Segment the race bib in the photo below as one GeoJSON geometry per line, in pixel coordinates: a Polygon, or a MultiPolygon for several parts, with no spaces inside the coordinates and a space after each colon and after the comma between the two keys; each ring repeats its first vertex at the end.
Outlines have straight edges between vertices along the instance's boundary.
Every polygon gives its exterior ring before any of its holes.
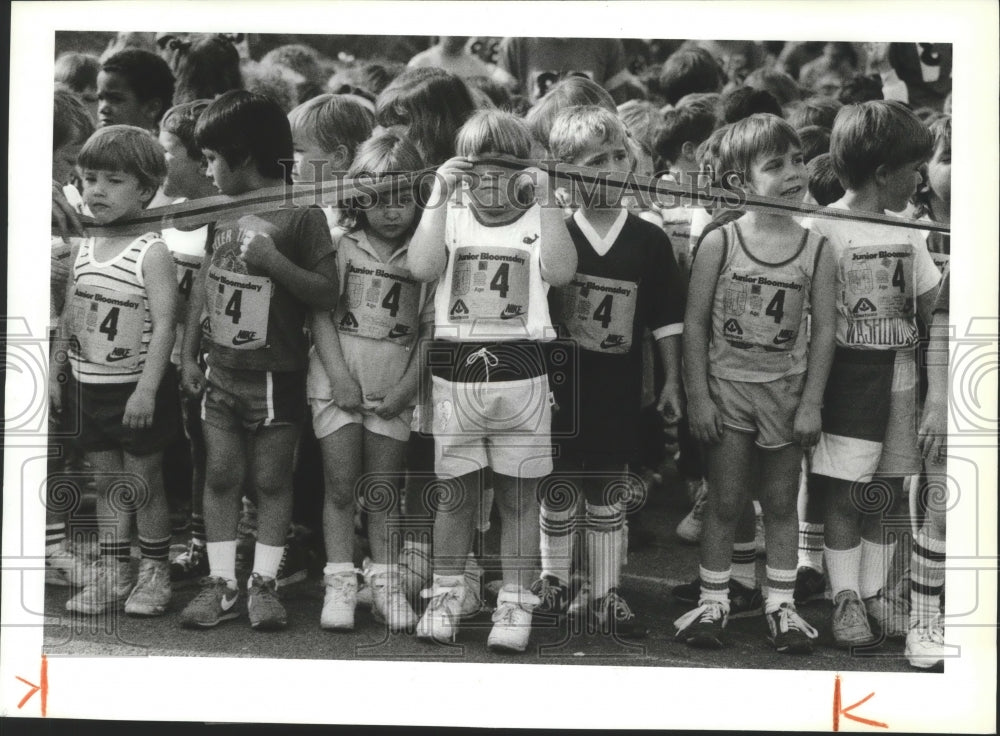
{"type": "Polygon", "coordinates": [[[184,323],[186,312],[194,282],[202,263],[203,257],[176,253],[172,253],[175,264],[178,283],[178,294],[177,323],[184,323]]]}
{"type": "Polygon", "coordinates": [[[270,300],[272,292],[272,282],[268,277],[234,273],[211,265],[208,274],[208,295],[206,307],[209,313],[211,340],[218,345],[237,350],[252,350],[266,347],[270,300]]]}
{"type": "Polygon", "coordinates": [[[71,297],[69,325],[71,345],[83,359],[94,364],[133,370],[139,364],[145,315],[142,295],[77,284],[71,297]]]}
{"type": "Polygon", "coordinates": [[[460,247],[454,252],[455,261],[448,310],[449,319],[452,323],[473,322],[477,320],[506,320],[517,319],[527,323],[529,292],[529,253],[519,250],[496,248],[460,247]]]}
{"type": "Polygon", "coordinates": [[[367,263],[356,264],[348,261],[344,284],[335,314],[335,322],[339,332],[373,339],[390,340],[405,345],[411,344],[418,332],[420,284],[404,270],[397,267],[367,263]]]}
{"type": "Polygon", "coordinates": [[[638,285],[633,282],[601,278],[577,273],[569,284],[556,290],[556,319],[565,326],[569,334],[581,348],[596,352],[621,354],[629,352],[631,348],[638,289],[638,285]]]}
{"type": "Polygon", "coordinates": [[[911,319],[914,315],[914,284],[913,251],[911,245],[905,244],[882,246],[865,246],[848,249],[843,255],[841,265],[844,274],[845,290],[844,294],[845,304],[853,320],[892,319],[911,319]]]}
{"type": "Polygon", "coordinates": [[[795,345],[801,323],[805,294],[805,280],[788,276],[773,277],[757,274],[730,273],[724,280],[723,333],[728,344],[738,349],[749,349],[760,348],[770,352],[790,352],[795,345]]]}

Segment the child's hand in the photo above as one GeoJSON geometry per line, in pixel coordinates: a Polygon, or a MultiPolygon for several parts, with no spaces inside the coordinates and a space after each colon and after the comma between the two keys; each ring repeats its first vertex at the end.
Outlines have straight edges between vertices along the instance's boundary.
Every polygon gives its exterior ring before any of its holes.
{"type": "Polygon", "coordinates": [[[60,414],[62,410],[62,385],[57,378],[59,374],[57,370],[52,370],[49,375],[48,386],[48,394],[50,414],[60,414]]]}
{"type": "Polygon", "coordinates": [[[132,429],[146,429],[152,425],[155,402],[155,392],[143,388],[137,387],[128,400],[126,406],[122,422],[123,426],[132,429]]]}
{"type": "Polygon", "coordinates": [[[668,383],[664,385],[657,403],[657,410],[661,415],[667,425],[673,425],[679,422],[684,412],[684,394],[678,382],[668,383]]]}
{"type": "Polygon", "coordinates": [[[447,200],[456,190],[463,179],[469,178],[474,164],[464,157],[452,157],[438,168],[434,186],[443,200],[447,200]]]}
{"type": "Polygon", "coordinates": [[[71,236],[85,237],[85,233],[78,215],[66,199],[61,186],[57,181],[52,180],[52,225],[60,234],[64,242],[68,243],[71,236]]]}
{"type": "Polygon", "coordinates": [[[799,406],[795,416],[793,428],[793,435],[795,439],[804,449],[815,446],[819,439],[822,425],[820,407],[815,404],[809,404],[802,402],[799,406]]]}
{"type": "Polygon", "coordinates": [[[361,388],[357,381],[349,376],[343,376],[332,382],[332,399],[335,405],[346,411],[355,411],[362,407],[363,403],[363,397],[361,388]]]}
{"type": "Polygon", "coordinates": [[[196,362],[189,360],[183,360],[181,367],[181,387],[184,392],[192,398],[198,398],[203,392],[205,387],[206,381],[204,374],[196,362]]]}
{"type": "Polygon", "coordinates": [[[247,215],[239,219],[238,224],[242,236],[240,253],[244,261],[249,265],[269,273],[274,257],[279,254],[273,239],[274,225],[255,215],[247,215]]]}
{"type": "Polygon", "coordinates": [[[374,414],[383,419],[390,419],[398,416],[403,410],[407,408],[407,397],[401,392],[394,388],[387,393],[373,409],[374,414]]]}
{"type": "Polygon", "coordinates": [[[918,440],[921,452],[926,462],[934,464],[940,464],[944,462],[947,450],[947,399],[940,400],[929,397],[926,401],[918,430],[918,440]]]}
{"type": "Polygon", "coordinates": [[[692,435],[696,440],[708,444],[716,444],[721,440],[723,428],[722,418],[715,403],[709,397],[701,401],[691,402],[688,407],[689,423],[692,435]]]}

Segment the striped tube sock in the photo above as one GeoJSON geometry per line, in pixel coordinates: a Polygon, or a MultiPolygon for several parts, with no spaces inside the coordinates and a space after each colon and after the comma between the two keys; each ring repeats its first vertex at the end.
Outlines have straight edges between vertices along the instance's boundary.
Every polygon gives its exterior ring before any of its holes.
{"type": "Polygon", "coordinates": [[[167,536],[161,539],[146,539],[140,536],[139,542],[141,557],[161,561],[167,561],[169,558],[169,550],[171,537],[167,536]]]}
{"type": "Polygon", "coordinates": [[[914,541],[911,562],[911,582],[910,587],[911,601],[910,624],[918,623],[927,624],[940,612],[940,597],[944,589],[945,577],[945,540],[932,539],[922,528],[914,541]]]}
{"type": "Polygon", "coordinates": [[[235,574],[237,541],[230,540],[221,542],[207,542],[206,546],[209,562],[210,576],[224,579],[236,585],[236,572],[235,574]]]}
{"type": "Polygon", "coordinates": [[[609,590],[618,587],[621,563],[621,548],[624,531],[625,515],[623,509],[617,506],[594,506],[587,503],[585,509],[586,546],[589,565],[592,596],[596,599],[604,597],[609,590]]]}
{"type": "Polygon", "coordinates": [[[779,609],[781,605],[786,603],[794,607],[794,591],[797,569],[782,570],[766,566],[766,598],[765,613],[771,613],[779,609]]]}
{"type": "Polygon", "coordinates": [[[191,536],[194,541],[203,545],[206,543],[207,539],[204,516],[201,514],[192,513],[191,520],[191,536]]]}
{"type": "Polygon", "coordinates": [[[895,549],[895,542],[888,544],[880,544],[861,539],[861,548],[860,579],[859,593],[863,599],[876,595],[886,584],[887,572],[891,564],[895,549]]]}
{"type": "Polygon", "coordinates": [[[700,601],[716,601],[722,603],[727,613],[729,609],[729,582],[731,571],[727,569],[723,571],[712,571],[700,566],[699,571],[699,576],[701,583],[700,601]]]}
{"type": "Polygon", "coordinates": [[[845,550],[835,550],[824,546],[824,555],[832,594],[835,598],[837,594],[845,590],[852,590],[860,596],[859,586],[861,555],[861,545],[845,550]]]}
{"type": "Polygon", "coordinates": [[[809,567],[821,573],[823,572],[824,533],[826,525],[804,522],[799,522],[798,545],[798,567],[809,567]]]}
{"type": "Polygon", "coordinates": [[[46,553],[54,552],[61,547],[65,539],[65,522],[59,522],[46,525],[46,553]]]}
{"type": "Polygon", "coordinates": [[[540,518],[540,542],[542,575],[552,576],[565,586],[569,583],[571,569],[573,540],[575,528],[575,510],[549,510],[542,504],[540,518]]]}
{"type": "Polygon", "coordinates": [[[130,560],[131,554],[131,546],[129,541],[100,541],[100,556],[104,558],[114,558],[120,562],[126,562],[130,560]]]}
{"type": "Polygon", "coordinates": [[[733,546],[731,560],[731,579],[742,584],[748,588],[753,589],[757,587],[756,561],[756,544],[753,540],[749,542],[736,542],[733,546]]]}

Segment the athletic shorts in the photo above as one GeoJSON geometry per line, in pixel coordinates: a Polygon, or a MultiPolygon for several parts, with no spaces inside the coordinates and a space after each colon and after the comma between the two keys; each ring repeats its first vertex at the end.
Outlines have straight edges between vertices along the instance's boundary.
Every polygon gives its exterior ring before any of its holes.
{"type": "Polygon", "coordinates": [[[865,351],[844,349],[837,347],[824,398],[823,431],[812,457],[812,473],[854,482],[868,482],[875,475],[899,477],[917,474],[922,470],[916,431],[916,395],[917,389],[915,351],[865,351]]]}
{"type": "Polygon", "coordinates": [[[79,434],[74,440],[78,449],[83,452],[122,450],[134,456],[145,456],[164,451],[174,440],[180,428],[179,403],[177,397],[177,381],[174,367],[169,364],[156,393],[152,426],[145,429],[126,428],[122,423],[127,403],[138,383],[110,384],[81,383],[71,376],[67,385],[66,397],[70,420],[79,416],[79,434]]]}
{"type": "Polygon", "coordinates": [[[411,407],[390,419],[384,419],[371,412],[347,411],[339,407],[331,400],[313,398],[308,401],[311,408],[314,433],[317,439],[321,439],[350,424],[361,424],[367,431],[402,442],[407,442],[410,436],[413,411],[411,407]]]}
{"type": "Polygon", "coordinates": [[[794,432],[794,419],[801,401],[806,375],[802,373],[766,382],[731,381],[710,375],[708,383],[710,395],[722,416],[724,426],[734,431],[755,435],[755,445],[764,450],[780,449],[795,443],[794,432]]]}
{"type": "Polygon", "coordinates": [[[453,382],[433,375],[432,395],[434,415],[435,471],[439,477],[457,477],[489,467],[500,474],[512,477],[535,478],[544,476],[552,472],[551,417],[550,395],[547,376],[543,374],[530,378],[508,381],[453,382]]]}
{"type": "Polygon", "coordinates": [[[222,429],[232,431],[253,431],[268,426],[298,425],[306,419],[308,411],[306,400],[306,371],[277,372],[253,370],[237,370],[229,368],[209,366],[206,372],[206,387],[201,407],[201,418],[204,423],[222,429]]]}

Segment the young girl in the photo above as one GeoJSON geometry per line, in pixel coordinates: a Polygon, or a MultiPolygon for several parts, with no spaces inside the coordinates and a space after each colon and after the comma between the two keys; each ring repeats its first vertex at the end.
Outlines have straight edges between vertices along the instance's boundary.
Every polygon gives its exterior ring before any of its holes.
{"type": "Polygon", "coordinates": [[[575,249],[544,173],[534,169],[524,172],[534,179],[534,191],[514,191],[521,176],[512,177],[493,166],[475,166],[467,157],[501,155],[527,158],[531,147],[531,136],[521,119],[495,109],[476,112],[457,134],[457,156],[439,168],[427,209],[412,240],[408,266],[416,278],[427,281],[443,276],[435,298],[435,341],[428,355],[434,406],[435,470],[440,479],[455,479],[452,496],[438,508],[434,526],[434,585],[423,594],[431,600],[417,628],[418,636],[444,642],[454,638],[466,595],[462,572],[471,544],[474,514],[481,495],[480,469],[490,466],[502,528],[503,582],[488,641],[490,648],[524,651],[528,643],[532,613],[539,599],[527,589],[538,576],[539,534],[538,480],[552,472],[549,387],[541,343],[554,337],[546,297],[549,286],[567,284],[577,267],[575,249]]]}
{"type": "MultiPolygon", "coordinates": [[[[70,415],[80,419],[80,433],[76,441],[97,474],[99,531],[101,556],[95,578],[65,604],[70,611],[96,615],[125,601],[125,612],[134,615],[162,615],[171,597],[168,561],[170,526],[163,483],[162,452],[172,439],[178,424],[174,379],[169,359],[175,336],[176,282],[174,265],[166,245],[155,232],[136,238],[129,236],[91,237],[83,241],[73,262],[62,320],[62,332],[69,341],[72,373],[67,393],[70,415]],[[129,564],[133,511],[136,518],[141,556],[138,581],[134,588],[129,564]]],[[[99,225],[140,216],[167,173],[163,150],[145,130],[130,126],[110,126],[99,130],[85,143],[77,161],[83,172],[83,200],[99,225]]]]}
{"type": "MultiPolygon", "coordinates": [[[[416,345],[433,321],[432,287],[419,283],[406,268],[408,241],[417,220],[417,206],[411,186],[379,193],[370,208],[350,208],[344,213],[348,229],[334,233],[341,297],[335,310],[317,312],[313,318],[314,349],[310,357],[308,384],[314,429],[322,450],[326,490],[323,516],[327,561],[324,571],[326,590],[320,626],[330,629],[353,629],[358,583],[352,560],[353,526],[356,491],[368,513],[368,532],[373,561],[365,567],[364,576],[371,589],[375,616],[393,631],[411,630],[417,620],[401,588],[392,526],[403,475],[419,373],[416,345]]],[[[424,168],[415,146],[397,132],[384,132],[363,143],[348,174],[348,178],[382,179],[424,168]]]]}
{"type": "MultiPolygon", "coordinates": [[[[684,361],[691,430],[695,438],[707,444],[708,497],[701,549],[701,596],[699,606],[675,621],[678,639],[694,646],[719,648],[729,612],[730,557],[736,525],[751,490],[746,483],[756,454],[768,544],[765,617],[771,641],[779,652],[809,652],[817,632],[796,613],[793,599],[797,553],[796,495],[803,448],[816,443],[820,429],[820,406],[833,351],[833,265],[822,239],[803,229],[788,214],[749,211],[740,219],[706,234],[694,262],[684,332],[684,361]],[[806,318],[811,311],[811,344],[807,346],[806,318]]],[[[719,142],[720,170],[736,173],[750,193],[798,202],[806,193],[807,177],[796,132],[777,116],[759,113],[732,125],[719,142]]]]}

